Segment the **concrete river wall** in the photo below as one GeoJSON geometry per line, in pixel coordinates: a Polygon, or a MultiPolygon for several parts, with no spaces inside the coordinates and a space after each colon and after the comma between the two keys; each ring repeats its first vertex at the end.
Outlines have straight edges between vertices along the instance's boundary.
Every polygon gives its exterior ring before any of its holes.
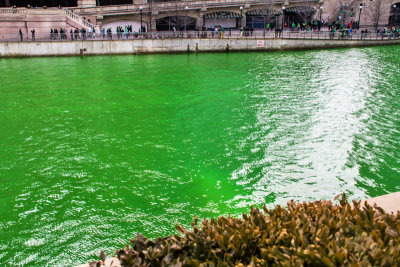
{"type": "Polygon", "coordinates": [[[145,39],[111,40],[64,41],[0,42],[0,57],[20,57],[43,56],[68,56],[91,55],[143,54],[164,53],[208,52],[239,51],[272,51],[291,50],[310,49],[371,46],[400,44],[400,40],[340,40],[336,39],[332,40],[326,39],[287,39],[283,38],[273,39],[247,39],[243,38],[235,39],[185,39],[171,38],[169,39],[145,39]]]}

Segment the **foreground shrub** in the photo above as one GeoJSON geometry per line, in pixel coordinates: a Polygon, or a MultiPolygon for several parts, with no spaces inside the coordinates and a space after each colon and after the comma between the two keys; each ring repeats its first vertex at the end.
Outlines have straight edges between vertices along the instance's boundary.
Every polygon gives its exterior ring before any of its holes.
{"type": "Polygon", "coordinates": [[[350,266],[400,266],[400,212],[395,215],[386,213],[378,207],[372,207],[367,204],[361,208],[361,203],[354,201],[351,205],[344,196],[337,206],[330,201],[321,201],[301,204],[289,201],[287,209],[278,205],[273,209],[267,209],[264,204],[263,212],[256,208],[252,208],[249,215],[243,213],[243,218],[221,217],[217,219],[203,220],[200,228],[197,217],[191,225],[193,230],[189,231],[181,226],[175,226],[181,234],[150,240],[139,234],[125,249],[116,252],[123,266],[248,266],[304,266],[336,266],[341,265],[350,266]]]}

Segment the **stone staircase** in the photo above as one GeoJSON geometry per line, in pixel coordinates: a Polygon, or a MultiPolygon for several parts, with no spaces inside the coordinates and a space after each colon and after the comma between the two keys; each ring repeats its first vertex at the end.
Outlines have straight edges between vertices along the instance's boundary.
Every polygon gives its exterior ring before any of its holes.
{"type": "Polygon", "coordinates": [[[86,20],[81,16],[77,14],[76,14],[71,10],[65,9],[66,23],[75,28],[82,29],[80,28],[85,28],[87,31],[89,27],[90,28],[94,29],[95,25],[94,25],[86,20]]]}
{"type": "Polygon", "coordinates": [[[329,15],[325,17],[325,21],[328,22],[333,22],[337,20],[338,16],[342,16],[342,20],[345,25],[351,21],[352,20],[358,20],[358,17],[355,15],[358,14],[359,5],[360,1],[358,0],[353,0],[348,3],[343,4],[345,5],[340,6],[332,11],[329,15]]]}
{"type": "Polygon", "coordinates": [[[86,20],[81,16],[68,9],[58,9],[54,8],[44,9],[9,8],[8,8],[0,8],[0,39],[6,39],[8,36],[17,35],[20,28],[24,35],[28,36],[34,28],[38,39],[40,36],[49,35],[50,29],[59,28],[64,28],[69,31],[70,29],[75,28],[81,29],[83,28],[87,30],[91,27],[92,29],[96,26],[86,20]]]}

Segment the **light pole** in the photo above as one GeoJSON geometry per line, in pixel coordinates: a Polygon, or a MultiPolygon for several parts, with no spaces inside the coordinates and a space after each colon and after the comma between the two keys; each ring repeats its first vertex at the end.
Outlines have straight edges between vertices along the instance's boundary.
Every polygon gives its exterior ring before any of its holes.
{"type": "Polygon", "coordinates": [[[393,6],[393,16],[394,18],[392,20],[392,24],[395,25],[397,21],[397,16],[396,7],[397,7],[395,3],[393,6]]]}
{"type": "Polygon", "coordinates": [[[186,5],[185,10],[186,10],[185,23],[185,29],[184,29],[186,32],[187,28],[187,22],[188,12],[188,8],[186,5]]]}
{"type": "Polygon", "coordinates": [[[239,28],[243,27],[242,26],[242,18],[243,6],[240,6],[240,27],[239,28]]]}
{"type": "Polygon", "coordinates": [[[323,26],[322,23],[322,16],[323,6],[320,6],[320,19],[318,23],[319,29],[320,32],[322,27],[323,26]]]}
{"type": "Polygon", "coordinates": [[[282,29],[282,33],[284,29],[284,16],[285,6],[282,6],[282,23],[281,25],[282,29]]]}
{"type": "Polygon", "coordinates": [[[140,29],[140,33],[142,33],[143,29],[142,22],[142,13],[143,7],[138,8],[140,9],[140,27],[141,25],[140,29]]]}
{"type": "Polygon", "coordinates": [[[322,16],[323,6],[320,6],[320,24],[322,21],[322,16]]]}
{"type": "Polygon", "coordinates": [[[360,29],[361,22],[360,18],[361,20],[361,15],[363,7],[363,6],[360,5],[359,19],[358,22],[358,29],[360,29]]]}
{"type": "Polygon", "coordinates": [[[342,20],[342,24],[344,28],[344,24],[346,12],[346,7],[347,7],[345,2],[343,9],[342,20]]]}

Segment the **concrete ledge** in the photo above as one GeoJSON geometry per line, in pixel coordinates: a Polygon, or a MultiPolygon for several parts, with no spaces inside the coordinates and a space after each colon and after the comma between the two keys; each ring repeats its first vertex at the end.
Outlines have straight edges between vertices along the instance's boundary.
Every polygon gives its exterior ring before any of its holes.
{"type": "Polygon", "coordinates": [[[22,57],[45,56],[69,56],[94,55],[144,54],[173,53],[210,52],[243,51],[272,51],[335,48],[358,47],[386,45],[400,45],[400,40],[340,40],[318,39],[248,39],[244,38],[234,39],[174,39],[141,39],[119,40],[97,40],[75,41],[49,41],[27,42],[0,42],[0,57],[22,57]]]}
{"type": "Polygon", "coordinates": [[[363,206],[365,201],[366,202],[370,205],[374,205],[375,204],[385,210],[386,211],[384,212],[397,214],[397,212],[400,212],[400,192],[396,192],[398,193],[394,193],[373,198],[366,200],[362,202],[363,206]]]}

